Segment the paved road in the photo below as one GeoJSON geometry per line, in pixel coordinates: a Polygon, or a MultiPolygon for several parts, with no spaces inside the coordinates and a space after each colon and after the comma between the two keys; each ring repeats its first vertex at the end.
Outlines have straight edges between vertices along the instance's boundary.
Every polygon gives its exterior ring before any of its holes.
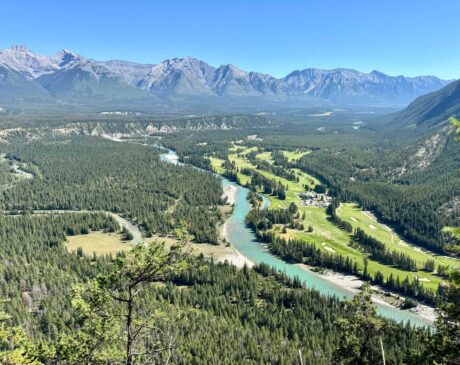
{"type": "MultiPolygon", "coordinates": [[[[55,214],[78,213],[104,213],[110,216],[116,220],[120,227],[126,227],[133,236],[132,243],[136,244],[143,243],[144,241],[142,234],[138,226],[117,214],[112,212],[98,210],[94,211],[84,210],[32,210],[27,213],[38,214],[55,214]]],[[[4,214],[11,215],[18,215],[24,213],[20,211],[3,211],[4,214]]]]}

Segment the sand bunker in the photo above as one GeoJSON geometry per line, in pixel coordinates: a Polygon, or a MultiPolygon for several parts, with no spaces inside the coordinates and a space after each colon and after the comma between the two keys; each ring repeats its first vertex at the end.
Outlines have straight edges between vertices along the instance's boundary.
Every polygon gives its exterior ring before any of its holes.
{"type": "Polygon", "coordinates": [[[326,250],[333,253],[336,253],[336,251],[332,248],[328,246],[327,246],[325,242],[323,242],[322,245],[324,248],[326,250]]]}

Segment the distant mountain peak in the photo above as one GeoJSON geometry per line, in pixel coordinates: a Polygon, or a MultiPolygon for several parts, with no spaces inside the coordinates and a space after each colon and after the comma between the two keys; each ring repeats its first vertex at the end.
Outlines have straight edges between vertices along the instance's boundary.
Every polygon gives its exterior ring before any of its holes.
{"type": "Polygon", "coordinates": [[[248,73],[244,71],[232,64],[226,64],[228,65],[223,65],[218,68],[217,68],[216,72],[222,72],[226,74],[227,75],[229,75],[242,78],[246,78],[248,77],[248,73]]]}
{"type": "Polygon", "coordinates": [[[58,63],[59,68],[60,67],[65,67],[65,66],[75,62],[81,61],[84,58],[79,55],[69,50],[63,49],[63,50],[57,53],[54,58],[55,58],[58,63]]]}
{"type": "Polygon", "coordinates": [[[83,60],[85,59],[78,54],[74,52],[64,49],[63,50],[57,53],[54,57],[57,63],[57,66],[61,68],[67,67],[83,60]]]}
{"type": "Polygon", "coordinates": [[[33,52],[24,45],[19,45],[19,44],[17,45],[12,45],[9,49],[16,52],[28,52],[32,53],[33,52]]]}
{"type": "Polygon", "coordinates": [[[36,54],[23,45],[13,45],[13,46],[2,51],[0,51],[0,63],[12,70],[17,72],[29,79],[34,79],[44,74],[53,72],[57,70],[57,66],[51,57],[36,54]]]}
{"type": "Polygon", "coordinates": [[[67,56],[74,58],[83,58],[80,55],[72,51],[67,49],[64,49],[60,51],[55,55],[60,57],[67,56]]]}

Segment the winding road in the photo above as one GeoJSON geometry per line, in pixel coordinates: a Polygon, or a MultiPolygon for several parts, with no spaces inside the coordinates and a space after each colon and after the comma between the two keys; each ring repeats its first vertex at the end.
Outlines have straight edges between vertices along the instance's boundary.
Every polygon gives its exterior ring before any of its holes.
{"type": "MultiPolygon", "coordinates": [[[[144,242],[141,231],[138,226],[134,224],[125,218],[115,213],[107,211],[97,210],[34,210],[26,212],[28,213],[40,215],[38,214],[64,214],[77,213],[81,214],[88,213],[103,213],[108,215],[112,217],[121,227],[125,227],[133,236],[132,243],[139,244],[144,242]]],[[[9,211],[3,211],[3,214],[11,216],[17,215],[21,215],[25,213],[25,211],[15,210],[9,211]]]]}

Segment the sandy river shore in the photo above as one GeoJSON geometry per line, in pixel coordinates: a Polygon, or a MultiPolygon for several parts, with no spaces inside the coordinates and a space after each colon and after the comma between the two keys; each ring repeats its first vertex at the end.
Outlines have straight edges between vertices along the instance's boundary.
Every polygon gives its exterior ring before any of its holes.
{"type": "MultiPolygon", "coordinates": [[[[358,293],[364,281],[352,275],[346,275],[328,270],[324,272],[317,272],[318,275],[332,283],[344,288],[354,293],[358,293]]],[[[397,307],[394,303],[396,302],[401,303],[405,298],[395,293],[389,293],[376,285],[371,287],[375,294],[372,296],[373,302],[383,305],[397,307]]],[[[430,322],[434,322],[436,318],[436,309],[430,306],[422,304],[418,304],[418,306],[409,310],[410,311],[417,314],[430,322]]],[[[299,263],[298,266],[305,270],[316,271],[311,267],[299,263]]]]}
{"type": "Polygon", "coordinates": [[[223,196],[225,198],[227,198],[227,203],[230,205],[234,205],[236,200],[237,187],[236,187],[233,185],[228,185],[224,187],[224,191],[223,196]]]}
{"type": "Polygon", "coordinates": [[[231,245],[227,246],[223,244],[217,245],[219,246],[203,243],[198,244],[194,244],[193,247],[196,254],[202,254],[206,257],[211,258],[218,262],[224,262],[226,261],[235,266],[241,269],[245,265],[249,267],[254,266],[254,263],[245,257],[240,253],[234,249],[231,245]]]}

